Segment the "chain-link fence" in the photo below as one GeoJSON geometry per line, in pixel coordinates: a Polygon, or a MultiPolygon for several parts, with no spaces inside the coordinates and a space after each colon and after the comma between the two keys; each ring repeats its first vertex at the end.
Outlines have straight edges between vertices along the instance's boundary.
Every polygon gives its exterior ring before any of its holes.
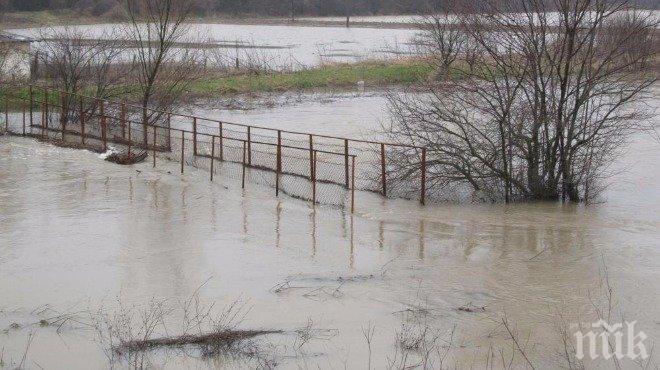
{"type": "Polygon", "coordinates": [[[124,103],[71,94],[52,89],[30,86],[27,93],[13,93],[6,86],[3,90],[4,124],[0,128],[4,132],[40,138],[62,146],[86,148],[97,151],[104,151],[111,147],[129,154],[137,153],[150,155],[156,164],[156,158],[180,162],[183,174],[187,165],[209,170],[210,177],[221,176],[238,179],[244,187],[246,183],[257,183],[274,188],[276,194],[282,193],[319,203],[353,207],[355,190],[373,191],[389,197],[419,198],[424,204],[426,162],[425,149],[411,146],[322,135],[239,124],[206,118],[148,109],[124,103]],[[414,171],[402,172],[401,166],[388,166],[404,150],[408,158],[419,158],[414,171]]]}

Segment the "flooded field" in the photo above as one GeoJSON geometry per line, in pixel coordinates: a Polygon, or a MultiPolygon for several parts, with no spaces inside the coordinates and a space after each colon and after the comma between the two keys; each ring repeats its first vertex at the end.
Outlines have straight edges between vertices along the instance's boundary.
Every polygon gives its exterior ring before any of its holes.
{"type": "MultiPolygon", "coordinates": [[[[279,25],[191,24],[186,40],[204,43],[208,52],[208,45],[215,45],[220,52],[230,57],[249,58],[257,59],[273,68],[283,68],[292,69],[317,66],[321,63],[336,62],[356,62],[368,59],[380,59],[393,57],[413,52],[411,41],[419,31],[407,29],[381,29],[334,27],[307,27],[279,25]]],[[[86,37],[104,39],[124,39],[125,35],[120,24],[102,24],[74,27],[85,33],[86,37]]],[[[50,29],[42,28],[8,30],[8,32],[37,39],[53,31],[62,31],[61,26],[50,29]]]]}
{"type": "MultiPolygon", "coordinates": [[[[245,191],[235,179],[219,176],[215,183],[208,182],[208,172],[188,168],[185,176],[178,175],[177,164],[118,166],[105,162],[94,153],[59,148],[22,138],[0,137],[0,357],[5,366],[32,368],[109,368],[107,338],[100,334],[110,318],[134,309],[134,335],[140,336],[140,312],[148,312],[154,301],[174,305],[195,296],[217,315],[238,300],[244,309],[238,328],[283,331],[253,340],[256,350],[232,356],[206,356],[194,351],[149,351],[146,364],[160,368],[248,368],[276,366],[283,368],[380,368],[414,366],[471,368],[502,367],[501,354],[517,368],[525,366],[526,360],[512,344],[510,330],[514,332],[530,361],[538,368],[565,366],[560,326],[595,322],[594,308],[607,306],[605,281],[609,280],[613,293],[611,322],[637,321],[636,328],[647,334],[647,349],[660,339],[660,191],[660,142],[651,135],[639,135],[613,168],[615,175],[601,205],[581,206],[540,203],[507,205],[440,204],[423,207],[413,201],[382,199],[374,194],[358,193],[356,214],[287,197],[274,198],[272,190],[249,183],[245,191]],[[424,351],[434,351],[432,362],[424,363],[424,351]]],[[[290,129],[304,129],[327,134],[359,134],[372,132],[387,116],[383,94],[310,99],[280,107],[235,111],[195,111],[201,115],[290,129]]],[[[187,321],[172,315],[160,335],[180,333],[187,321]]],[[[117,360],[115,367],[133,367],[134,363],[117,360]]],[[[623,360],[624,369],[634,365],[623,360]]]]}

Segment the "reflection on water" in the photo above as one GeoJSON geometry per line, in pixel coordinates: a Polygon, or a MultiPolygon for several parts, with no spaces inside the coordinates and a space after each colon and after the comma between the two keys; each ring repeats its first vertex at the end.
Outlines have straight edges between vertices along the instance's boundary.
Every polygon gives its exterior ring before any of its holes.
{"type": "MultiPolygon", "coordinates": [[[[433,312],[433,325],[446,329],[457,328],[456,339],[462,345],[452,359],[464,365],[488,348],[508,343],[499,323],[504,312],[535,345],[529,354],[542,364],[557,365],[550,349],[558,310],[574,321],[592,311],[589,294],[596,291],[606,267],[617,297],[617,308],[654,340],[659,339],[660,275],[660,196],[658,192],[660,144],[649,136],[639,136],[616,165],[627,170],[618,174],[605,196],[608,202],[590,207],[542,203],[509,205],[436,205],[424,207],[406,200],[384,200],[375,195],[358,193],[356,215],[332,207],[316,206],[284,196],[275,199],[272,191],[250,183],[244,191],[235,179],[221,177],[212,184],[205,172],[187,169],[185,177],[177,175],[177,165],[160,162],[154,171],[148,163],[126,168],[112,165],[87,152],[57,148],[19,138],[0,137],[0,344],[7,354],[21,354],[29,332],[38,333],[29,353],[35,362],[62,368],[107,367],[103,353],[87,334],[71,330],[59,335],[54,330],[30,328],[1,332],[43,303],[62,309],[73,307],[98,308],[120,296],[125,303],[143,303],[154,297],[181,299],[188,297],[208,278],[201,297],[222,306],[244,296],[252,308],[243,326],[291,330],[305,325],[309,318],[327,328],[338,329],[339,335],[312,348],[324,356],[281,360],[285,367],[345,364],[350,367],[364,367],[368,353],[360,327],[372,322],[378,330],[372,347],[374,362],[384,366],[386,356],[392,354],[394,333],[403,320],[396,313],[422,304],[433,312]],[[274,295],[270,288],[287,279],[339,289],[341,295],[320,298],[300,289],[274,295]],[[473,315],[455,309],[470,302],[487,310],[473,315]],[[338,277],[370,276],[366,279],[336,281],[338,277]]],[[[314,105],[297,110],[313,109],[321,121],[327,118],[332,106],[314,105]]],[[[194,361],[184,364],[169,362],[168,367],[200,365],[194,361]]]]}

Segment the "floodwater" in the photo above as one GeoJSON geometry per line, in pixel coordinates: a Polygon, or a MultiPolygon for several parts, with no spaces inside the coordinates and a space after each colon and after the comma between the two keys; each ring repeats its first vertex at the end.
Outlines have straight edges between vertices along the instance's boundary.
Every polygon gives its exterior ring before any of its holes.
{"type": "MultiPolygon", "coordinates": [[[[378,15],[374,16],[351,16],[349,21],[364,24],[378,24],[379,27],[385,27],[397,25],[408,25],[413,28],[417,24],[425,23],[428,19],[428,16],[420,15],[378,15]]],[[[319,22],[330,22],[332,23],[345,22],[346,18],[347,17],[333,16],[327,17],[305,17],[304,20],[319,22]]],[[[556,12],[549,12],[547,17],[550,22],[556,22],[561,16],[561,14],[556,12]]],[[[451,23],[455,23],[459,21],[456,16],[448,15],[450,16],[440,17],[440,20],[451,23]]],[[[643,13],[651,15],[656,18],[660,15],[660,11],[656,10],[647,10],[643,13]]],[[[524,22],[527,18],[522,13],[513,13],[520,15],[520,19],[524,22]]]]}
{"type": "MultiPolygon", "coordinates": [[[[198,292],[201,301],[221,309],[240,299],[249,309],[239,327],[245,329],[281,329],[285,333],[261,339],[256,345],[281,368],[386,368],[406,356],[407,365],[417,364],[422,349],[401,350],[395,335],[425,328],[439,336],[436,345],[446,367],[483,368],[495,352],[495,368],[501,368],[500,350],[509,357],[513,345],[501,319],[506,318],[536,368],[560,367],[563,350],[557,328],[560,316],[568,325],[595,322],[594,306],[603,303],[603,280],[607,277],[612,288],[614,309],[610,322],[637,321],[635,328],[646,333],[648,350],[660,339],[660,143],[650,135],[639,135],[615,165],[616,174],[602,204],[584,206],[548,204],[484,205],[430,205],[423,207],[413,201],[382,199],[374,194],[358,193],[356,214],[334,207],[317,205],[284,196],[275,199],[272,189],[250,184],[242,191],[239,181],[219,175],[212,184],[206,172],[191,168],[179,176],[176,163],[159,163],[156,169],[145,163],[129,167],[111,165],[90,152],[59,148],[16,137],[0,137],[0,358],[9,367],[73,369],[110,367],[102,344],[87,323],[98,311],[117,312],[123,307],[144,307],[153,299],[184,300],[198,292]],[[58,326],[37,324],[56,313],[70,313],[75,319],[58,326]],[[313,329],[309,340],[303,340],[299,334],[311,321],[313,329]],[[371,327],[375,331],[369,347],[363,332],[371,327]],[[458,310],[468,304],[474,313],[458,310]]],[[[199,112],[291,129],[302,127],[328,133],[357,133],[375,128],[384,117],[384,97],[377,95],[303,102],[283,107],[227,112],[199,112]],[[349,120],[351,110],[359,119],[349,120]]],[[[155,352],[150,364],[160,368],[217,368],[256,367],[255,363],[155,352]]],[[[514,367],[524,367],[524,358],[515,350],[514,367]]],[[[177,334],[176,323],[167,332],[177,334]]],[[[429,367],[441,367],[437,358],[429,367]]],[[[633,363],[623,359],[624,369],[633,363]]]]}
{"type": "Polygon", "coordinates": [[[252,101],[241,97],[233,98],[223,102],[225,107],[236,105],[238,108],[208,108],[214,106],[204,101],[199,103],[192,107],[185,107],[184,111],[188,113],[211,119],[241,124],[247,124],[261,127],[334,136],[369,139],[376,139],[382,131],[381,123],[387,123],[388,115],[386,93],[379,91],[362,91],[329,93],[323,92],[298,94],[290,93],[279,95],[269,95],[258,97],[252,101]]]}
{"type": "MultiPolygon", "coordinates": [[[[183,40],[203,42],[207,45],[217,44],[220,57],[238,57],[242,60],[253,60],[271,68],[295,69],[305,67],[310,67],[329,62],[356,62],[368,59],[381,59],[395,57],[413,52],[414,47],[410,44],[419,31],[408,29],[382,29],[331,27],[309,27],[277,25],[191,24],[183,40]]],[[[84,33],[85,37],[105,39],[121,39],[125,37],[122,30],[124,26],[116,24],[101,24],[97,25],[71,26],[84,33]]],[[[38,39],[42,34],[47,35],[54,31],[62,31],[62,27],[46,28],[16,29],[7,32],[38,39]]],[[[208,62],[212,63],[216,54],[206,51],[210,56],[208,62]]]]}

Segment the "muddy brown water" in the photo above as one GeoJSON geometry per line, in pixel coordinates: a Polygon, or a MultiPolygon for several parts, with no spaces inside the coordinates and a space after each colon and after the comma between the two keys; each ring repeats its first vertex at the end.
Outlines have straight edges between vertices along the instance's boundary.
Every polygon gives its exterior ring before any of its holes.
{"type": "MultiPolygon", "coordinates": [[[[251,309],[240,326],[247,329],[283,329],[287,334],[262,339],[264,348],[282,368],[367,368],[370,355],[362,329],[373,324],[375,332],[371,347],[372,368],[385,368],[397,354],[395,333],[411,323],[408,309],[427,308],[426,324],[442,334],[441,348],[447,348],[450,332],[455,331],[446,363],[462,368],[484,368],[490,348],[511,350],[511,342],[500,322],[505,315],[524,341],[527,354],[538,368],[559,367],[562,363],[556,324],[561,313],[569,323],[594,321],[592,302],[601,303],[603,275],[608,275],[615,295],[615,316],[622,314],[648,336],[647,347],[660,338],[660,164],[660,143],[650,135],[639,135],[615,165],[615,175],[601,205],[581,206],[540,203],[507,205],[433,205],[422,207],[413,201],[384,199],[359,192],[354,216],[337,207],[317,206],[284,196],[276,199],[270,189],[251,184],[244,191],[237,180],[220,176],[211,184],[205,171],[190,169],[181,177],[175,164],[160,163],[154,171],[147,163],[124,168],[103,161],[94,153],[55,147],[16,137],[0,137],[0,357],[9,368],[21,363],[29,336],[33,336],[24,364],[25,368],[105,368],[110,366],[92,329],[70,322],[60,328],[39,326],[38,308],[45,305],[59,312],[117,310],[117,299],[124,305],[144,305],[153,298],[186,299],[204,282],[199,298],[223,307],[241,298],[251,309]],[[293,330],[306,326],[311,319],[317,329],[331,329],[300,348],[293,330]],[[293,289],[273,289],[288,280],[293,289]],[[471,303],[475,313],[457,310],[471,303]]],[[[384,98],[375,96],[324,103],[309,103],[271,109],[274,124],[288,122],[288,128],[309,124],[309,117],[319,117],[320,126],[335,133],[347,128],[344,113],[353,109],[362,120],[373,125],[382,117],[384,98]]],[[[251,363],[158,353],[153,360],[156,368],[213,368],[254,367],[251,363]]],[[[242,112],[206,112],[258,121],[269,109],[242,112]]],[[[515,367],[525,367],[519,353],[514,360],[515,367]]],[[[348,122],[357,131],[371,128],[348,122]]]]}

